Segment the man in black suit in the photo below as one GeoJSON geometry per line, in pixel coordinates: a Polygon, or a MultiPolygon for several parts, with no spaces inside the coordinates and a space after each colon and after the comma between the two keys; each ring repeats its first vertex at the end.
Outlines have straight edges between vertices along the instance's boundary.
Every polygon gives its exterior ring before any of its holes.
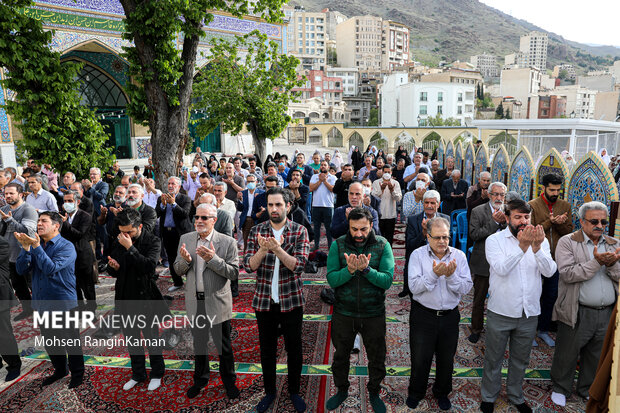
{"type": "Polygon", "coordinates": [[[70,187],[71,190],[76,192],[81,200],[78,208],[84,211],[93,216],[94,212],[94,206],[92,202],[88,197],[84,196],[84,190],[83,185],[79,182],[74,182],[70,187]]]}
{"type": "MultiPolygon", "coordinates": [[[[157,219],[157,214],[153,208],[143,202],[144,194],[144,190],[142,186],[138,184],[130,184],[127,189],[126,205],[136,210],[140,213],[143,227],[142,230],[150,233],[154,233],[154,231],[157,219]]],[[[112,238],[116,239],[119,233],[118,225],[115,225],[114,228],[112,238]]]]}
{"type": "MultiPolygon", "coordinates": [[[[181,235],[193,230],[189,219],[189,215],[191,204],[190,198],[186,195],[179,193],[181,186],[181,180],[177,177],[170,177],[168,180],[168,194],[164,193],[157,199],[156,211],[157,215],[160,219],[160,231],[169,262],[174,263],[177,255],[178,245],[181,235]]],[[[169,288],[170,292],[180,289],[183,285],[182,279],[176,272],[173,265],[170,265],[170,272],[174,285],[169,288]]]]}
{"type": "Polygon", "coordinates": [[[78,208],[81,200],[77,192],[69,190],[64,193],[63,198],[63,209],[65,213],[63,217],[63,224],[60,230],[61,236],[73,243],[77,254],[75,265],[76,289],[78,301],[78,307],[83,308],[89,311],[94,311],[97,307],[93,273],[95,257],[91,245],[91,241],[94,240],[94,234],[91,215],[78,208]],[[85,304],[83,300],[87,300],[85,304]]]}
{"type": "Polygon", "coordinates": [[[424,193],[423,198],[424,211],[418,214],[407,217],[406,232],[406,247],[404,275],[404,283],[403,290],[398,294],[400,298],[411,295],[408,284],[408,263],[411,253],[418,248],[427,244],[427,235],[426,224],[428,220],[437,216],[445,218],[450,222],[449,216],[438,212],[441,200],[440,194],[435,190],[429,190],[424,193]]]}
{"type": "Polygon", "coordinates": [[[453,210],[462,209],[466,209],[466,196],[469,186],[465,180],[461,179],[461,173],[459,169],[454,169],[451,174],[450,178],[445,180],[442,184],[441,195],[441,199],[443,199],[443,203],[442,212],[449,216],[453,210]]]}
{"type": "Polygon", "coordinates": [[[2,359],[7,365],[7,369],[8,373],[5,379],[6,382],[14,380],[20,375],[21,364],[21,360],[18,354],[18,348],[11,324],[10,313],[10,309],[18,304],[10,281],[9,264],[9,256],[10,248],[9,243],[4,237],[0,237],[0,337],[3,337],[0,341],[0,367],[2,367],[2,359]]]}
{"type": "Polygon", "coordinates": [[[468,238],[474,243],[469,265],[474,284],[474,298],[472,307],[471,334],[467,339],[473,343],[477,343],[484,326],[484,306],[489,287],[489,264],[486,258],[485,247],[486,239],[491,235],[506,228],[506,218],[503,212],[503,207],[507,188],[502,182],[492,182],[488,188],[489,201],[475,207],[472,211],[468,226],[468,238]]]}
{"type": "Polygon", "coordinates": [[[294,200],[297,205],[302,211],[306,211],[308,197],[309,195],[309,187],[302,182],[302,171],[295,169],[291,171],[291,179],[289,183],[288,188],[293,192],[294,200]]]}
{"type": "MultiPolygon", "coordinates": [[[[442,185],[445,180],[450,177],[450,173],[451,174],[455,167],[455,162],[453,157],[449,156],[445,158],[445,168],[437,171],[433,171],[433,181],[435,184],[437,190],[441,193],[442,185]]],[[[432,170],[432,164],[431,167],[432,170]]]]}

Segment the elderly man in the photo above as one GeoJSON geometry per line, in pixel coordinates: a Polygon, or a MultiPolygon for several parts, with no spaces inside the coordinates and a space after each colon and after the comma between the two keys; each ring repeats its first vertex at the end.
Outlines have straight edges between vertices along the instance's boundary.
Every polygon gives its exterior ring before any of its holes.
{"type": "Polygon", "coordinates": [[[332,220],[331,233],[333,239],[336,239],[347,233],[348,227],[348,217],[351,210],[358,207],[362,207],[370,211],[372,218],[372,228],[375,232],[376,236],[380,234],[379,227],[379,221],[377,212],[371,207],[363,204],[363,199],[364,195],[363,186],[360,182],[354,182],[349,186],[348,195],[348,203],[335,209],[334,215],[332,220]]]}
{"type": "Polygon", "coordinates": [[[605,229],[608,224],[608,211],[605,204],[598,202],[589,202],[582,205],[579,210],[581,230],[564,236],[559,240],[555,253],[559,269],[559,294],[553,310],[553,319],[558,321],[556,345],[551,370],[551,378],[553,385],[552,401],[559,406],[565,406],[567,396],[571,395],[577,363],[579,360],[579,373],[576,389],[577,394],[584,398],[588,398],[588,393],[596,372],[610,317],[617,299],[618,283],[620,276],[620,242],[616,239],[605,235],[605,229]]]}
{"type": "Polygon", "coordinates": [[[226,183],[217,181],[214,185],[213,192],[215,196],[216,200],[216,207],[228,213],[233,221],[234,221],[237,211],[235,203],[237,201],[232,201],[225,196],[228,192],[228,187],[226,183]]]}
{"type": "Polygon", "coordinates": [[[120,184],[114,190],[112,202],[100,208],[100,214],[96,219],[97,224],[103,229],[105,236],[103,244],[103,255],[107,257],[109,246],[114,239],[110,240],[114,233],[115,219],[116,215],[121,211],[125,205],[126,195],[126,188],[120,184]]]}
{"type": "Polygon", "coordinates": [[[234,223],[229,213],[221,209],[217,209],[217,202],[214,194],[207,193],[202,195],[199,199],[199,204],[209,204],[215,206],[217,211],[217,220],[214,227],[215,231],[228,236],[233,237],[234,223]]]}
{"type": "Polygon", "coordinates": [[[364,159],[364,165],[358,172],[358,173],[357,177],[358,181],[363,181],[362,180],[370,177],[370,174],[372,170],[376,169],[376,167],[372,165],[373,160],[373,156],[367,155],[364,159]]]}
{"type": "Polygon", "coordinates": [[[55,197],[49,192],[43,189],[42,184],[42,180],[40,176],[35,175],[28,178],[28,185],[31,191],[26,198],[26,203],[27,203],[34,207],[37,212],[51,211],[58,212],[58,206],[55,197]]]}
{"type": "Polygon", "coordinates": [[[423,203],[423,196],[429,188],[430,182],[430,177],[425,173],[419,173],[416,178],[415,185],[415,189],[412,190],[405,193],[403,197],[403,208],[402,213],[405,219],[412,215],[416,215],[422,212],[424,208],[423,203]]]}
{"type": "MultiPolygon", "coordinates": [[[[438,192],[434,190],[427,190],[423,196],[424,211],[416,215],[409,216],[407,220],[406,229],[406,246],[404,275],[408,274],[408,264],[411,253],[415,250],[426,244],[428,239],[427,234],[427,221],[436,216],[440,216],[449,220],[448,216],[438,212],[441,200],[438,192]]],[[[404,276],[404,283],[403,290],[397,295],[402,298],[410,295],[408,283],[408,277],[404,276]]]]}
{"type": "Polygon", "coordinates": [[[331,336],[335,349],[332,366],[334,383],[339,391],[327,401],[327,410],[335,410],[348,398],[350,357],[356,335],[361,334],[369,358],[369,374],[368,389],[371,405],[375,413],[386,411],[385,404],[379,397],[380,385],[386,374],[385,366],[386,344],[385,293],[393,282],[394,260],[391,246],[386,239],[375,235],[372,229],[372,215],[368,209],[358,207],[351,210],[348,217],[348,232],[331,244],[327,261],[327,280],[331,287],[335,289],[335,303],[332,317],[331,336]]]}
{"type": "Polygon", "coordinates": [[[372,187],[372,194],[381,200],[380,207],[380,213],[379,226],[381,235],[386,238],[389,244],[393,244],[395,226],[397,215],[397,205],[402,198],[402,192],[398,181],[392,179],[391,173],[392,167],[384,164],[382,177],[373,182],[372,187]]]}
{"type": "Polygon", "coordinates": [[[465,195],[468,189],[468,185],[466,181],[462,179],[460,170],[454,169],[451,174],[450,179],[446,179],[442,184],[441,195],[443,202],[442,212],[448,215],[450,215],[453,210],[462,209],[466,209],[466,204],[465,195]]]}
{"type": "Polygon", "coordinates": [[[442,185],[445,180],[450,177],[452,172],[455,168],[455,162],[453,156],[449,156],[445,158],[445,168],[441,170],[437,171],[437,173],[433,172],[434,176],[433,175],[433,180],[435,184],[437,190],[441,192],[442,185]]]}
{"type": "Polygon", "coordinates": [[[472,210],[476,207],[480,205],[488,203],[490,201],[488,193],[489,191],[488,189],[491,182],[491,176],[490,172],[484,171],[480,173],[478,183],[469,187],[467,193],[466,199],[467,211],[467,218],[469,222],[472,210]]]}
{"type": "Polygon", "coordinates": [[[95,208],[95,213],[98,214],[101,206],[105,205],[106,195],[108,194],[109,188],[108,184],[101,180],[101,172],[99,168],[91,168],[89,174],[90,179],[83,179],[81,182],[86,192],[85,193],[86,196],[91,199],[95,208]]]}
{"type": "Polygon", "coordinates": [[[277,178],[278,186],[282,188],[284,187],[284,183],[285,181],[282,177],[282,175],[278,173],[277,165],[273,162],[268,162],[265,167],[266,173],[264,177],[265,179],[270,176],[276,177],[277,178]]]}
{"type": "Polygon", "coordinates": [[[448,410],[452,407],[448,396],[452,390],[452,375],[454,360],[458,342],[460,317],[458,306],[462,297],[470,291],[472,282],[465,254],[458,249],[450,247],[450,221],[441,217],[434,217],[427,222],[427,245],[417,249],[410,255],[407,275],[412,296],[412,302],[410,320],[410,343],[412,359],[411,363],[412,373],[410,377],[409,393],[406,403],[408,407],[415,409],[426,394],[430,369],[434,356],[436,360],[436,376],[432,390],[441,410],[448,410]]]}
{"type": "Polygon", "coordinates": [[[154,231],[157,219],[157,215],[155,209],[144,203],[144,190],[142,186],[138,184],[130,184],[127,190],[126,205],[140,212],[143,229],[141,230],[153,233],[154,231]]]}
{"type": "Polygon", "coordinates": [[[335,181],[333,192],[336,196],[335,208],[338,208],[348,203],[348,192],[350,187],[353,183],[359,181],[354,180],[354,173],[353,168],[351,164],[346,164],[342,166],[342,170],[341,177],[335,181]]]}
{"type": "Polygon", "coordinates": [[[422,163],[423,155],[420,153],[415,153],[413,156],[413,163],[406,168],[403,175],[403,179],[408,189],[410,182],[414,180],[417,176],[421,167],[427,167],[422,163]]]}
{"type": "Polygon", "coordinates": [[[208,383],[210,374],[208,351],[208,344],[210,335],[219,353],[219,370],[228,398],[233,399],[239,397],[240,392],[235,383],[236,379],[231,339],[232,299],[230,281],[237,280],[239,273],[239,256],[235,240],[231,237],[217,232],[214,228],[217,218],[217,210],[212,204],[200,204],[196,210],[194,230],[181,236],[179,252],[174,264],[176,272],[181,275],[186,275],[185,303],[188,317],[195,322],[192,327],[195,360],[194,371],[194,383],[187,391],[187,398],[195,398],[208,383]]]}
{"type": "Polygon", "coordinates": [[[542,289],[542,277],[552,277],[557,267],[550,254],[550,248],[541,225],[535,227],[530,224],[531,207],[524,200],[513,200],[504,206],[508,224],[507,228],[490,236],[485,245],[486,258],[490,265],[489,294],[487,317],[486,347],[484,359],[484,372],[481,385],[482,402],[480,408],[483,413],[491,413],[494,409],[494,403],[499,395],[501,387],[501,370],[505,357],[506,345],[510,339],[506,392],[510,401],[520,413],[533,412],[524,399],[522,386],[532,347],[532,342],[536,333],[537,320],[540,313],[540,297],[542,289]]]}
{"type": "MultiPolygon", "coordinates": [[[[160,196],[155,209],[160,221],[160,232],[169,263],[173,264],[176,260],[179,242],[181,235],[191,231],[191,224],[189,220],[189,216],[191,201],[188,196],[180,193],[181,181],[178,177],[170,177],[168,180],[168,191],[160,196]]],[[[175,272],[174,265],[170,265],[170,272],[174,285],[169,288],[170,293],[179,289],[183,286],[183,279],[175,272]]]]}
{"type": "Polygon", "coordinates": [[[468,339],[471,343],[477,343],[483,330],[484,318],[484,307],[489,287],[489,264],[486,258],[485,249],[485,244],[488,237],[493,234],[506,228],[506,218],[503,212],[505,195],[508,189],[502,182],[493,182],[488,189],[489,202],[475,207],[469,221],[468,238],[475,242],[469,263],[474,285],[474,298],[472,308],[471,333],[468,339]]]}

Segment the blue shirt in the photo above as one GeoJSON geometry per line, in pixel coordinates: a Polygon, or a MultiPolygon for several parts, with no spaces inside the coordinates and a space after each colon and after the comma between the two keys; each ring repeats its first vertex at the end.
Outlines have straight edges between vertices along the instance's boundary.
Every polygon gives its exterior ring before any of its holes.
{"type": "Polygon", "coordinates": [[[16,261],[16,269],[19,274],[23,275],[32,270],[32,298],[33,308],[37,310],[67,310],[77,307],[76,280],[74,270],[76,258],[76,252],[73,244],[69,241],[58,235],[45,244],[28,251],[22,249],[16,261]]]}
{"type": "Polygon", "coordinates": [[[166,210],[164,223],[164,227],[167,227],[172,228],[176,226],[173,217],[173,208],[176,204],[170,205],[172,204],[167,204],[166,206],[166,210]]]}

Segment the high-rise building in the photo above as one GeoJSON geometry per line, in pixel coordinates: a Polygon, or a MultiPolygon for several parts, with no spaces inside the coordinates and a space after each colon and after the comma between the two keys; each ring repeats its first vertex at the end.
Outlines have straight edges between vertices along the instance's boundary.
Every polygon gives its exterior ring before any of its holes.
{"type": "Polygon", "coordinates": [[[520,52],[513,53],[505,56],[504,70],[505,69],[518,68],[522,68],[527,67],[527,56],[525,53],[518,51],[520,52]]]}
{"type": "Polygon", "coordinates": [[[479,71],[484,78],[493,78],[499,76],[499,68],[497,64],[496,56],[484,53],[480,55],[471,56],[470,61],[474,68],[479,71]]]}
{"type": "Polygon", "coordinates": [[[285,8],[285,15],[289,16],[288,31],[287,36],[289,53],[300,59],[301,63],[301,68],[307,70],[322,70],[326,67],[327,58],[326,13],[318,12],[307,12],[301,7],[298,6],[294,8],[289,7],[285,8]]]}
{"type": "Polygon", "coordinates": [[[542,71],[546,70],[547,57],[548,35],[537,31],[533,31],[528,34],[520,37],[520,46],[519,50],[527,57],[527,66],[536,68],[542,71]]]}
{"type": "Polygon", "coordinates": [[[367,15],[365,16],[355,16],[340,24],[336,28],[336,40],[338,60],[339,65],[345,67],[357,67],[361,70],[373,70],[377,71],[381,70],[382,56],[382,18],[374,16],[367,15]]]}
{"type": "Polygon", "coordinates": [[[336,37],[336,28],[338,24],[342,23],[348,19],[345,15],[337,11],[332,11],[327,8],[322,10],[326,15],[326,33],[329,39],[335,41],[336,37]]]}
{"type": "Polygon", "coordinates": [[[381,70],[386,71],[392,71],[396,66],[400,66],[409,62],[409,28],[403,24],[388,20],[383,20],[382,39],[382,57],[381,70]]]}
{"type": "Polygon", "coordinates": [[[563,71],[567,72],[566,73],[565,79],[568,80],[575,80],[576,78],[576,71],[574,66],[570,64],[560,64],[562,65],[558,65],[554,66],[552,74],[553,77],[558,78],[563,71]]]}

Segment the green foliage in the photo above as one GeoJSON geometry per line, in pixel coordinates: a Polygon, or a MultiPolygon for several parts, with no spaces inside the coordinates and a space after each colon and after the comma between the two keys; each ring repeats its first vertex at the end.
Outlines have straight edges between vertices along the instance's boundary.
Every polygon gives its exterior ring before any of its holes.
{"type": "Polygon", "coordinates": [[[510,110],[511,109],[507,108],[504,115],[504,119],[512,119],[510,112],[510,110]]]}
{"type": "Polygon", "coordinates": [[[461,124],[460,120],[450,117],[451,118],[447,118],[443,119],[441,114],[438,114],[434,116],[435,117],[429,116],[426,120],[426,124],[432,126],[460,126],[461,124]]]}
{"type": "Polygon", "coordinates": [[[206,135],[219,125],[223,123],[223,129],[237,135],[246,126],[253,136],[255,143],[276,138],[292,120],[286,113],[289,102],[295,101],[299,93],[292,90],[305,84],[305,77],[298,76],[295,70],[300,62],[295,56],[280,54],[276,43],[268,40],[266,36],[255,31],[232,42],[222,39],[215,39],[211,51],[210,62],[201,72],[194,86],[194,109],[203,110],[209,114],[207,118],[198,120],[198,131],[202,136],[206,135]],[[247,49],[247,54],[241,51],[247,49]]]}
{"type": "Polygon", "coordinates": [[[50,51],[49,47],[53,33],[43,30],[41,22],[26,16],[20,12],[23,8],[32,6],[33,2],[24,0],[3,0],[0,4],[0,65],[6,69],[6,79],[2,81],[3,87],[16,93],[15,100],[6,102],[5,108],[23,135],[23,139],[16,142],[18,152],[27,151],[29,157],[43,164],[50,164],[60,172],[72,171],[79,176],[87,176],[89,167],[97,166],[103,169],[111,165],[113,158],[110,149],[105,147],[107,136],[93,111],[86,107],[81,106],[75,80],[81,69],[81,64],[67,63],[60,64],[60,53],[50,51]]]}
{"type": "Polygon", "coordinates": [[[561,79],[566,79],[568,75],[568,71],[565,69],[563,69],[559,71],[558,78],[561,79]]]}
{"type": "Polygon", "coordinates": [[[496,119],[502,119],[504,118],[504,114],[503,105],[501,101],[500,103],[497,107],[495,113],[496,113],[495,116],[496,119]]]}
{"type": "Polygon", "coordinates": [[[378,108],[371,108],[370,110],[367,126],[378,126],[378,108]]]}

